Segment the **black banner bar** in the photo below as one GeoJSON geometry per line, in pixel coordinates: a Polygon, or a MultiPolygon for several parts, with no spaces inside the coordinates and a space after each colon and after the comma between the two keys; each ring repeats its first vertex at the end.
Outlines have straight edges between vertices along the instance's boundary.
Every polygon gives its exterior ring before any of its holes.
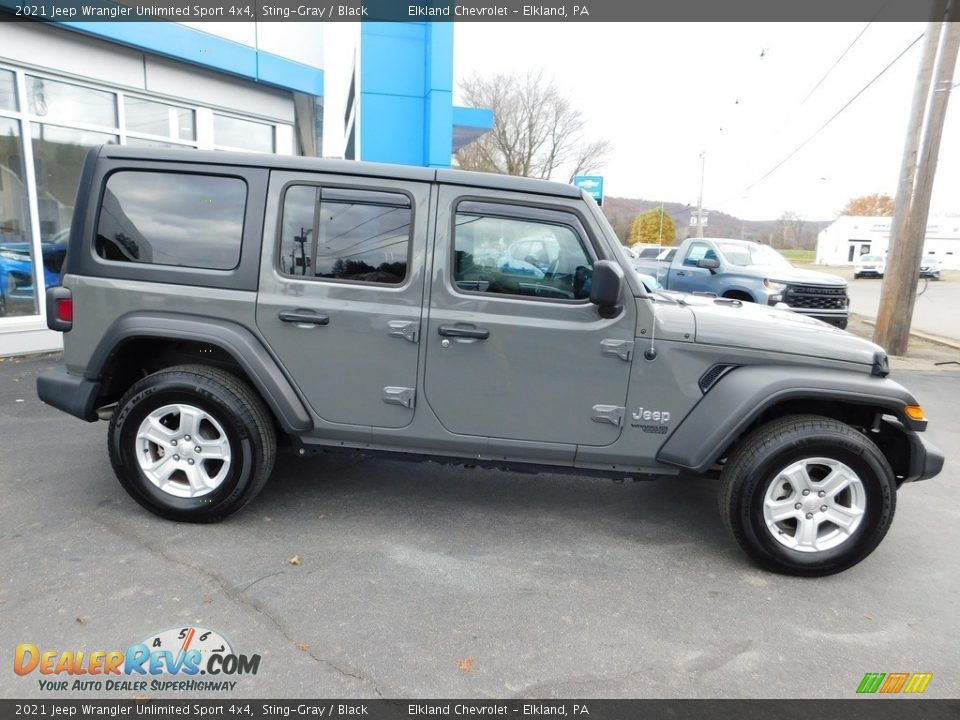
{"type": "Polygon", "coordinates": [[[137,718],[160,717],[198,718],[247,718],[251,720],[274,718],[308,718],[330,720],[365,718],[372,720],[462,720],[466,718],[517,718],[528,720],[559,717],[586,720],[771,720],[911,720],[917,718],[936,720],[960,717],[960,701],[873,697],[845,700],[432,700],[266,700],[262,699],[200,700],[0,700],[0,718],[11,720],[15,718],[137,718]]]}
{"type": "Polygon", "coordinates": [[[574,0],[462,0],[458,2],[443,0],[126,0],[121,3],[98,0],[0,0],[0,11],[6,11],[11,17],[47,21],[90,21],[113,22],[146,21],[235,22],[333,22],[375,20],[398,22],[471,21],[542,22],[707,21],[929,21],[939,0],[740,0],[574,0]]]}

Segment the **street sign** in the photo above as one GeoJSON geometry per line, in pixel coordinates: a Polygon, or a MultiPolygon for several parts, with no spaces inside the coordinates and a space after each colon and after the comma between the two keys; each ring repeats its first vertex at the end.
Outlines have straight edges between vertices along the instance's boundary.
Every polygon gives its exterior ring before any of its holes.
{"type": "MultiPolygon", "coordinates": [[[[692,213],[690,217],[690,226],[695,227],[698,225],[698,217],[696,213],[692,213]]],[[[705,210],[702,214],[702,223],[703,227],[708,227],[708,214],[705,210]]]]}
{"type": "Polygon", "coordinates": [[[588,193],[600,205],[602,205],[603,199],[603,176],[574,176],[572,184],[588,193]]]}

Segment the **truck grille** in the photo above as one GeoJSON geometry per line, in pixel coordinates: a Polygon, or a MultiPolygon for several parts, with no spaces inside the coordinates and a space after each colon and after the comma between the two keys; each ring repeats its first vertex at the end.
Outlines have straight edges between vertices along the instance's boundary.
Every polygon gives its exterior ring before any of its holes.
{"type": "Polygon", "coordinates": [[[849,301],[845,287],[795,286],[789,286],[784,293],[784,302],[790,307],[794,308],[827,310],[846,309],[849,301]]]}

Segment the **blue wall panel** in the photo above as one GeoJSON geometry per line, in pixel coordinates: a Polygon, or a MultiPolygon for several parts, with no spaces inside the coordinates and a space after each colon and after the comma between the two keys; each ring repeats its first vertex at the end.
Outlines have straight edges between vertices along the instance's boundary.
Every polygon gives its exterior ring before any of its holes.
{"type": "Polygon", "coordinates": [[[449,167],[453,145],[454,110],[453,105],[453,28],[451,23],[390,23],[364,22],[361,29],[360,62],[360,160],[410,164],[432,167],[449,167]]]}

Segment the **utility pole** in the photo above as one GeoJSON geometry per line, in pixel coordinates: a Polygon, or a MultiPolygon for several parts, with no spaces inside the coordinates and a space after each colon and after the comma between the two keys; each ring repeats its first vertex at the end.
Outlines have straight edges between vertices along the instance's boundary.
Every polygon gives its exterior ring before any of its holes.
{"type": "Polygon", "coordinates": [[[697,222],[697,237],[702,238],[704,237],[703,210],[703,193],[705,173],[705,163],[706,151],[702,151],[699,156],[701,163],[701,178],[698,199],[697,222]]]}
{"type": "Polygon", "coordinates": [[[930,201],[946,110],[960,43],[959,0],[938,0],[933,21],[928,24],[914,95],[891,226],[890,244],[883,283],[874,340],[893,355],[906,354],[926,231],[930,201]],[[941,22],[946,15],[948,22],[941,22]]]}

